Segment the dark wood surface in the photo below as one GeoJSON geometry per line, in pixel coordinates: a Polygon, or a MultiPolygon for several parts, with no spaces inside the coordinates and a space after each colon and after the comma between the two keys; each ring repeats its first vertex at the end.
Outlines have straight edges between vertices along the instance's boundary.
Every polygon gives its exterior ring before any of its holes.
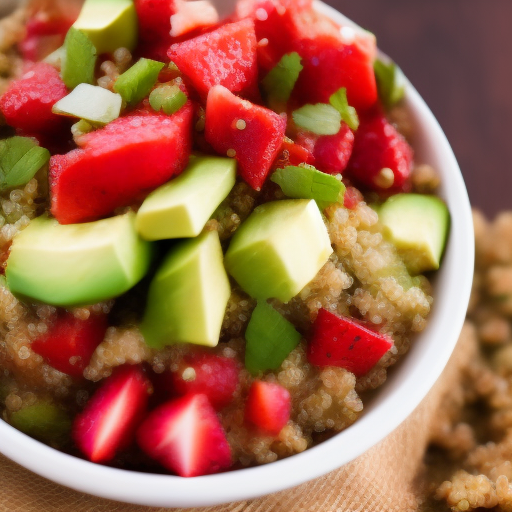
{"type": "Polygon", "coordinates": [[[380,48],[397,62],[429,105],[445,131],[455,153],[464,176],[472,203],[492,215],[503,209],[512,209],[512,0],[326,0],[333,6],[362,26],[376,34],[380,48]]]}

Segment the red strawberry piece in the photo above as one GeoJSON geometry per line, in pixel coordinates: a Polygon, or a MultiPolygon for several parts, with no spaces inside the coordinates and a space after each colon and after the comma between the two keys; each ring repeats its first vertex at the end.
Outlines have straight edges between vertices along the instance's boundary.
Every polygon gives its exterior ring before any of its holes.
{"type": "Polygon", "coordinates": [[[215,412],[205,394],[190,395],[168,402],[154,410],[147,418],[138,430],[137,437],[138,444],[145,453],[169,470],[183,477],[190,477],[216,473],[229,468],[232,464],[230,449],[225,433],[215,412]]]}
{"type": "Polygon", "coordinates": [[[267,434],[277,436],[282,429],[287,423],[290,417],[291,407],[291,397],[289,391],[280,385],[259,380],[252,382],[245,408],[245,418],[248,423],[256,427],[261,431],[267,434]]]}
{"type": "Polygon", "coordinates": [[[340,130],[337,134],[333,135],[319,137],[314,146],[314,153],[315,164],[318,169],[329,174],[335,174],[342,173],[345,169],[351,156],[354,142],[354,134],[347,125],[343,123],[340,130]]]}
{"type": "Polygon", "coordinates": [[[105,462],[113,459],[118,452],[127,447],[133,442],[135,431],[144,417],[147,406],[148,396],[151,390],[151,384],[139,366],[124,366],[116,368],[112,375],[102,382],[101,386],[87,403],[84,410],[76,417],[73,425],[72,436],[78,447],[91,462],[105,462]]]}
{"type": "Polygon", "coordinates": [[[344,368],[353,373],[358,377],[362,376],[370,371],[393,345],[393,341],[387,336],[377,333],[350,319],[338,316],[324,309],[320,309],[317,318],[314,323],[312,339],[308,345],[308,359],[310,363],[319,366],[335,366],[344,368]]]}
{"type": "Polygon", "coordinates": [[[171,46],[168,53],[169,58],[173,61],[192,84],[204,101],[210,89],[216,85],[222,85],[231,91],[253,98],[257,95],[257,80],[258,76],[256,52],[256,39],[252,21],[248,19],[224,25],[210,32],[171,46]]]}
{"type": "Polygon", "coordinates": [[[263,184],[274,160],[281,148],[286,127],[286,119],[268,109],[239,98],[222,86],[215,86],[210,90],[206,107],[205,132],[206,139],[216,151],[222,154],[235,157],[239,165],[239,172],[243,179],[255,190],[259,190],[263,184]]]}
{"type": "Polygon", "coordinates": [[[360,191],[354,187],[350,186],[347,186],[345,191],[344,198],[344,204],[345,208],[350,209],[355,209],[359,203],[363,201],[364,198],[360,191]]]}
{"type": "Polygon", "coordinates": [[[66,122],[63,117],[52,113],[52,106],[58,101],[68,94],[67,90],[56,69],[46,63],[39,63],[28,67],[24,75],[19,79],[12,82],[6,92],[0,99],[0,108],[8,124],[13,127],[28,133],[53,132],[61,128],[66,122]]]}
{"type": "Polygon", "coordinates": [[[315,159],[311,152],[304,147],[286,138],[283,142],[280,152],[272,165],[272,169],[284,168],[288,166],[297,166],[303,163],[314,165],[315,159]]]}
{"type": "Polygon", "coordinates": [[[346,175],[357,184],[375,191],[393,193],[410,190],[409,176],[411,172],[413,157],[413,150],[404,138],[386,119],[382,113],[373,113],[369,116],[362,116],[360,125],[356,133],[352,156],[347,168],[346,175]],[[383,168],[392,169],[394,180],[391,186],[385,188],[380,185],[379,174],[383,168]]]}
{"type": "Polygon", "coordinates": [[[212,406],[216,409],[221,409],[231,402],[239,380],[239,366],[234,359],[219,356],[207,353],[198,353],[193,355],[187,356],[183,360],[176,371],[171,372],[170,377],[170,387],[177,395],[196,394],[203,394],[207,396],[212,406]]]}
{"type": "Polygon", "coordinates": [[[188,161],[191,145],[192,105],[188,103],[172,116],[145,113],[117,119],[102,129],[82,136],[79,141],[81,148],[62,156],[53,156],[50,162],[50,184],[52,201],[51,212],[61,224],[77,223],[95,220],[113,212],[116,208],[129,205],[133,202],[141,199],[149,192],[183,171],[188,161]]]}
{"type": "Polygon", "coordinates": [[[107,326],[107,319],[105,314],[91,314],[87,320],[81,320],[75,317],[69,312],[58,318],[48,332],[34,340],[31,346],[33,351],[42,356],[47,363],[54,368],[73,377],[82,377],[83,371],[88,364],[96,348],[103,340],[107,326]]]}
{"type": "Polygon", "coordinates": [[[149,43],[163,42],[167,41],[169,47],[171,40],[170,32],[171,28],[170,18],[176,12],[174,0],[135,0],[135,7],[137,12],[139,24],[139,38],[142,44],[149,43]]]}

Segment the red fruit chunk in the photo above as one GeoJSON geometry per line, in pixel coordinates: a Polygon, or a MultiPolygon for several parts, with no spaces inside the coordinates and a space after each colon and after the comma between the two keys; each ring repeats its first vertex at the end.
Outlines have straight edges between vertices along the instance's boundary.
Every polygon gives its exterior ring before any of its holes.
{"type": "Polygon", "coordinates": [[[206,139],[218,153],[236,157],[239,165],[239,173],[246,182],[255,190],[259,190],[263,184],[275,158],[281,148],[286,127],[286,119],[268,109],[238,98],[225,88],[221,86],[216,86],[211,89],[207,100],[205,126],[205,135],[206,139]]]}
{"type": "Polygon", "coordinates": [[[144,417],[147,406],[148,396],[151,390],[151,384],[139,366],[123,366],[117,368],[111,376],[106,379],[87,403],[83,412],[76,417],[73,425],[72,436],[78,447],[91,462],[104,462],[113,459],[118,452],[127,447],[132,443],[136,429],[144,417]]]}
{"type": "Polygon", "coordinates": [[[413,158],[413,151],[407,142],[387,120],[382,113],[373,113],[368,117],[363,115],[358,131],[356,132],[352,156],[347,168],[346,176],[351,178],[355,183],[376,191],[392,193],[410,190],[409,176],[410,176],[413,158]],[[379,183],[378,175],[383,168],[388,168],[392,170],[394,175],[394,183],[389,187],[383,188],[379,183]]]}
{"type": "Polygon", "coordinates": [[[203,394],[207,396],[212,406],[216,409],[221,409],[231,402],[239,381],[239,367],[235,360],[228,358],[206,353],[199,353],[185,357],[177,370],[171,373],[171,388],[177,395],[196,394],[203,394]]]}
{"type": "Polygon", "coordinates": [[[344,368],[353,373],[358,377],[362,376],[370,371],[393,345],[392,341],[389,337],[372,331],[360,324],[346,318],[338,316],[324,309],[320,309],[313,326],[313,335],[308,347],[308,359],[310,363],[319,366],[335,366],[344,368]]]}
{"type": "Polygon", "coordinates": [[[50,184],[52,201],[51,212],[61,224],[77,223],[95,220],[113,212],[116,208],[129,205],[133,202],[141,199],[153,189],[168,181],[172,177],[182,172],[188,161],[191,145],[192,105],[188,103],[172,116],[145,113],[117,119],[104,128],[80,137],[79,144],[83,147],[65,155],[52,157],[50,164],[50,184]]]}
{"type": "Polygon", "coordinates": [[[52,106],[58,101],[67,95],[67,90],[56,69],[46,63],[39,63],[29,67],[21,78],[12,82],[6,92],[0,99],[0,109],[9,125],[26,133],[51,132],[55,131],[62,127],[66,122],[62,117],[52,113],[52,106]]]}
{"type": "Polygon", "coordinates": [[[257,69],[256,48],[257,44],[252,21],[247,19],[234,23],[224,25],[215,30],[180,43],[173,44],[169,50],[168,56],[188,79],[201,96],[205,100],[210,89],[216,85],[222,85],[232,92],[236,92],[254,98],[257,90],[257,69]]]}
{"type": "Polygon", "coordinates": [[[258,429],[267,434],[277,436],[282,429],[287,423],[290,417],[291,407],[291,397],[289,391],[285,388],[278,384],[257,380],[252,383],[246,404],[245,413],[245,418],[247,422],[257,427],[258,429]]]}
{"type": "Polygon", "coordinates": [[[82,377],[83,371],[88,364],[96,348],[103,340],[107,326],[107,320],[104,314],[97,315],[93,314],[86,320],[77,319],[69,312],[57,319],[55,323],[47,333],[35,339],[31,346],[33,351],[42,356],[49,365],[58,370],[73,377],[82,377]]]}
{"type": "Polygon", "coordinates": [[[214,410],[205,395],[199,394],[186,396],[169,402],[159,407],[151,413],[138,430],[137,437],[138,443],[142,450],[169,470],[174,472],[183,477],[190,477],[216,473],[229,468],[232,464],[230,449],[225,433],[214,410]]]}
{"type": "Polygon", "coordinates": [[[280,152],[272,165],[272,169],[284,168],[288,166],[297,166],[303,163],[314,165],[315,159],[311,152],[304,147],[290,140],[284,139],[280,152]]]}
{"type": "Polygon", "coordinates": [[[360,202],[364,200],[364,198],[360,191],[355,188],[351,186],[347,186],[345,191],[344,200],[344,204],[345,208],[350,209],[355,209],[360,202]]]}
{"type": "Polygon", "coordinates": [[[328,174],[335,174],[342,173],[345,169],[351,156],[354,142],[354,134],[347,125],[343,123],[341,128],[337,135],[323,136],[319,137],[314,146],[314,155],[316,168],[328,174]]]}
{"type": "Polygon", "coordinates": [[[170,31],[171,27],[170,17],[175,13],[175,9],[174,0],[135,0],[135,7],[137,12],[139,24],[139,40],[143,43],[154,43],[160,41],[171,41],[170,31]]]}

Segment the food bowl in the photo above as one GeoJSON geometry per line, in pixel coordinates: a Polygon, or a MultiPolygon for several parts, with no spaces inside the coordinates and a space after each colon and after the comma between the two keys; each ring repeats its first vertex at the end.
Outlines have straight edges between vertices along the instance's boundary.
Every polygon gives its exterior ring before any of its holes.
{"type": "MultiPolygon", "coordinates": [[[[407,356],[390,374],[387,382],[365,406],[365,412],[355,424],[330,439],[300,454],[267,465],[218,474],[187,479],[170,475],[150,474],[116,469],[91,463],[57,451],[23,434],[6,423],[0,421],[0,452],[25,467],[55,482],[89,494],[136,504],[165,507],[184,507],[212,505],[253,498],[288,488],[318,477],[351,461],[383,439],[411,414],[431,388],[447,363],[458,338],[464,319],[469,298],[473,272],[474,244],[471,211],[463,179],[452,151],[437,121],[412,85],[406,81],[406,103],[416,127],[415,148],[418,160],[433,165],[439,172],[443,182],[438,194],[447,202],[451,215],[451,228],[442,267],[436,276],[434,284],[436,301],[426,329],[417,337],[407,356]]],[[[347,25],[348,20],[335,10],[318,1],[315,8],[341,24],[347,25]]]]}

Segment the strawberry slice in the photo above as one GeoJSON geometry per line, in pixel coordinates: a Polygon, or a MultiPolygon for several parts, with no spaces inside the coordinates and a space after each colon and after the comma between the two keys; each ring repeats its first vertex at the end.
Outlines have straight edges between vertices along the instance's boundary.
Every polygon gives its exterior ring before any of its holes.
{"type": "Polygon", "coordinates": [[[213,408],[205,395],[199,394],[183,397],[169,402],[159,407],[151,413],[138,430],[137,437],[138,443],[142,450],[166,468],[184,477],[190,477],[216,473],[229,468],[232,464],[230,449],[225,433],[213,408]]]}
{"type": "Polygon", "coordinates": [[[51,212],[61,224],[79,223],[96,220],[113,212],[116,208],[129,205],[138,200],[142,199],[152,190],[183,171],[188,161],[191,147],[192,105],[188,103],[172,116],[144,113],[117,119],[102,129],[82,136],[78,142],[83,147],[65,155],[52,157],[50,164],[51,212]]]}
{"type": "Polygon", "coordinates": [[[257,380],[252,383],[249,392],[245,410],[245,421],[267,434],[277,436],[282,429],[287,423],[290,417],[291,407],[291,397],[289,391],[285,388],[278,384],[257,380]]]}
{"type": "Polygon", "coordinates": [[[342,173],[346,168],[353,150],[354,140],[354,133],[344,122],[338,134],[319,137],[315,144],[313,153],[316,167],[323,172],[330,174],[335,174],[342,173]]]}
{"type": "Polygon", "coordinates": [[[232,92],[236,92],[251,98],[257,97],[257,82],[258,74],[256,52],[257,43],[252,20],[247,19],[237,22],[224,25],[215,30],[180,43],[173,44],[169,50],[168,56],[188,79],[201,96],[205,100],[210,89],[216,85],[222,85],[232,92]]]}
{"type": "Polygon", "coordinates": [[[42,356],[49,365],[62,372],[77,378],[82,377],[83,371],[88,364],[96,348],[103,340],[107,327],[107,317],[103,314],[91,314],[87,320],[81,320],[74,317],[72,313],[67,313],[57,319],[48,332],[33,341],[31,347],[34,352],[42,356]]]}
{"type": "Polygon", "coordinates": [[[52,106],[58,101],[68,94],[67,90],[56,69],[46,63],[41,62],[27,67],[23,76],[19,79],[12,82],[5,93],[0,99],[0,109],[9,125],[26,133],[56,132],[68,123],[63,117],[52,113],[52,106]]]}
{"type": "Polygon", "coordinates": [[[356,133],[352,155],[347,168],[346,175],[356,183],[369,189],[387,193],[408,192],[411,187],[409,179],[412,167],[413,155],[413,150],[401,134],[389,123],[381,112],[374,112],[367,116],[362,116],[360,125],[356,133]],[[379,179],[382,169],[391,169],[393,174],[392,179],[385,187],[379,179]]]}
{"type": "Polygon", "coordinates": [[[207,353],[197,353],[185,357],[177,369],[170,373],[169,388],[179,396],[189,394],[202,394],[206,395],[215,409],[221,409],[231,402],[239,380],[239,366],[234,359],[207,353]]]}
{"type": "Polygon", "coordinates": [[[208,96],[206,108],[205,131],[205,138],[217,152],[237,159],[239,166],[239,173],[246,182],[255,190],[259,190],[263,184],[274,161],[281,148],[286,127],[286,119],[268,109],[237,97],[224,87],[219,85],[212,88],[208,96]]]}
{"type": "Polygon", "coordinates": [[[116,453],[130,445],[134,438],[134,433],[144,416],[147,406],[148,396],[151,390],[151,385],[140,366],[123,366],[117,368],[111,376],[106,379],[98,390],[87,403],[83,412],[76,417],[73,426],[72,435],[78,447],[91,462],[104,462],[113,459],[116,453]]]}
{"type": "Polygon", "coordinates": [[[370,371],[393,345],[392,339],[388,336],[377,333],[354,321],[344,317],[340,317],[324,309],[320,309],[317,318],[314,323],[312,339],[308,345],[308,359],[310,363],[319,366],[335,366],[344,368],[353,373],[358,377],[362,376],[370,371]]]}

